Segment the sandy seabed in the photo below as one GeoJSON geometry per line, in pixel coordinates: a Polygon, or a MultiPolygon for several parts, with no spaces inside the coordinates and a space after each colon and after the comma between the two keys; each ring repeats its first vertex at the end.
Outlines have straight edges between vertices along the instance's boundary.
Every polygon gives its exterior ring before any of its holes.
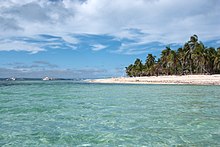
{"type": "Polygon", "coordinates": [[[184,84],[203,85],[220,85],[220,74],[216,75],[193,75],[171,76],[155,76],[137,77],[125,77],[111,78],[101,79],[87,80],[88,82],[95,83],[115,83],[134,84],[184,84]]]}

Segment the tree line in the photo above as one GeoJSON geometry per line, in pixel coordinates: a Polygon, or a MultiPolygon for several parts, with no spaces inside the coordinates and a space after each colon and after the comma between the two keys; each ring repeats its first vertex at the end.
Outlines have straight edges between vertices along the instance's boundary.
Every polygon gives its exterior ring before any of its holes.
{"type": "Polygon", "coordinates": [[[170,47],[166,47],[165,49],[161,51],[161,55],[157,60],[155,55],[149,54],[148,54],[144,64],[138,57],[135,61],[134,64],[130,64],[127,68],[126,66],[126,72],[127,76],[131,77],[148,76],[171,75],[175,75],[208,74],[219,74],[220,72],[220,47],[216,49],[212,47],[205,47],[203,43],[202,42],[198,42],[198,38],[196,34],[190,37],[190,41],[184,44],[184,46],[176,50],[172,50],[170,47]]]}

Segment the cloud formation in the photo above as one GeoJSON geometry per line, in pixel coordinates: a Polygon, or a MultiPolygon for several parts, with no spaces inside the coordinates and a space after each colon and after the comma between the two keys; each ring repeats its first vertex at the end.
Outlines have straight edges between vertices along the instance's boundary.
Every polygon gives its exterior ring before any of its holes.
{"type": "Polygon", "coordinates": [[[32,54],[37,53],[41,51],[45,51],[49,49],[68,49],[75,50],[75,46],[76,40],[73,39],[75,38],[70,37],[67,35],[62,37],[49,35],[40,34],[38,35],[31,36],[26,37],[20,36],[14,36],[0,39],[0,51],[13,51],[11,50],[18,51],[26,51],[32,53],[32,54]]]}
{"type": "Polygon", "coordinates": [[[72,69],[65,68],[61,68],[57,65],[44,60],[41,60],[37,61],[33,61],[32,63],[14,62],[5,64],[5,67],[0,67],[0,78],[7,78],[11,77],[24,78],[42,78],[46,76],[48,76],[54,78],[87,78],[104,77],[112,75],[111,71],[109,71],[103,68],[88,68],[90,67],[84,68],[70,68],[72,69]]]}
{"type": "Polygon", "coordinates": [[[99,51],[104,49],[108,46],[105,46],[101,44],[94,44],[96,45],[92,45],[92,50],[95,51],[99,51]]]}
{"type": "Polygon", "coordinates": [[[38,71],[48,69],[57,69],[59,66],[55,64],[53,64],[47,61],[33,61],[33,62],[29,64],[20,62],[16,62],[4,64],[10,69],[15,69],[21,71],[33,71],[31,70],[38,71]]]}
{"type": "MultiPolygon", "coordinates": [[[[63,44],[69,49],[74,47],[75,44],[80,43],[74,37],[70,37],[71,34],[86,34],[103,35],[107,34],[122,42],[123,45],[116,50],[132,43],[123,42],[126,39],[135,40],[134,44],[148,44],[152,42],[159,41],[162,43],[177,43],[184,42],[189,35],[196,34],[202,36],[201,40],[206,41],[214,39],[220,39],[220,30],[219,26],[220,22],[220,15],[219,11],[220,7],[220,0],[187,0],[185,1],[179,0],[112,0],[114,1],[104,0],[25,0],[21,1],[17,0],[7,0],[0,3],[0,39],[10,39],[15,36],[26,37],[36,39],[35,37],[41,34],[48,34],[54,36],[58,36],[63,39],[66,43],[62,42],[61,46],[57,45],[55,40],[53,41],[54,45],[47,46],[24,42],[15,39],[12,41],[5,42],[0,44],[0,50],[14,50],[18,51],[23,50],[34,53],[41,51],[44,51],[51,47],[63,48],[63,44]]],[[[91,49],[101,49],[100,47],[91,49]]],[[[99,43],[94,42],[95,45],[99,43]]]]}
{"type": "Polygon", "coordinates": [[[0,78],[7,78],[11,77],[22,78],[44,78],[42,77],[48,76],[54,78],[90,78],[105,77],[111,75],[104,69],[56,69],[38,70],[24,70],[5,68],[0,68],[0,73],[1,77],[0,78]]]}

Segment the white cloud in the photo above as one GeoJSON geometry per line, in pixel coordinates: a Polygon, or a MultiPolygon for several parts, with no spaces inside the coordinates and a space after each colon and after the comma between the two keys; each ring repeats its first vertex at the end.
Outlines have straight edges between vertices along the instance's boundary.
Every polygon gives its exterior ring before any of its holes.
{"type": "Polygon", "coordinates": [[[92,50],[95,51],[99,51],[104,49],[108,46],[105,46],[101,44],[94,44],[96,45],[92,45],[92,50]]]}
{"type": "Polygon", "coordinates": [[[46,76],[48,76],[54,78],[90,78],[105,77],[110,75],[109,71],[108,71],[104,69],[95,69],[90,68],[86,69],[58,69],[40,70],[27,70],[25,67],[24,69],[20,68],[1,68],[0,66],[0,78],[16,77],[17,78],[42,78],[46,76]]]}
{"type": "Polygon", "coordinates": [[[64,35],[63,38],[58,36],[45,35],[41,34],[43,35],[36,35],[27,37],[21,36],[8,38],[4,39],[0,39],[0,51],[24,51],[29,52],[33,54],[36,53],[50,49],[68,49],[75,50],[76,48],[75,43],[76,45],[77,39],[74,38],[67,35],[64,35]]]}
{"type": "MultiPolygon", "coordinates": [[[[186,41],[190,35],[195,34],[199,35],[203,41],[205,41],[220,38],[220,19],[220,15],[219,11],[220,7],[220,0],[174,0],[110,0],[65,0],[54,2],[56,1],[42,0],[23,0],[22,2],[19,0],[7,0],[0,3],[0,38],[22,35],[27,37],[40,34],[46,34],[57,35],[69,42],[79,43],[80,41],[74,39],[68,36],[68,34],[80,34],[84,33],[95,34],[107,34],[112,35],[119,39],[124,38],[134,39],[139,42],[146,42],[159,41],[163,43],[178,43],[186,41]],[[128,29],[136,29],[145,34],[136,34],[128,29]]],[[[32,50],[39,50],[37,46],[32,50]]],[[[0,46],[1,50],[3,47],[1,44],[0,46]]]]}
{"type": "Polygon", "coordinates": [[[79,40],[78,39],[73,37],[69,35],[62,35],[62,39],[66,42],[73,44],[75,44],[79,43],[79,40]]]}
{"type": "Polygon", "coordinates": [[[25,51],[29,52],[33,54],[38,52],[41,51],[45,51],[44,49],[39,46],[35,44],[34,45],[32,44],[21,41],[15,41],[4,39],[6,40],[0,40],[0,51],[14,51],[12,50],[19,51],[25,51]]]}

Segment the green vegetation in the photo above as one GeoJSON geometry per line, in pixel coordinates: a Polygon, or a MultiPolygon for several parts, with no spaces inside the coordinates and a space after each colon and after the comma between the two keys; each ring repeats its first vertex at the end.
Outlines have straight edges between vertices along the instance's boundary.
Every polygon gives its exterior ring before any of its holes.
{"type": "Polygon", "coordinates": [[[183,47],[184,48],[180,48],[177,50],[173,50],[169,47],[166,47],[161,53],[161,57],[156,60],[156,56],[149,54],[147,56],[144,65],[140,59],[136,59],[134,63],[126,67],[126,74],[131,77],[147,76],[170,75],[177,75],[200,74],[216,74],[220,73],[220,48],[214,49],[216,48],[210,47],[205,47],[203,43],[202,42],[198,42],[198,38],[197,35],[193,35],[190,39],[183,47]]]}

